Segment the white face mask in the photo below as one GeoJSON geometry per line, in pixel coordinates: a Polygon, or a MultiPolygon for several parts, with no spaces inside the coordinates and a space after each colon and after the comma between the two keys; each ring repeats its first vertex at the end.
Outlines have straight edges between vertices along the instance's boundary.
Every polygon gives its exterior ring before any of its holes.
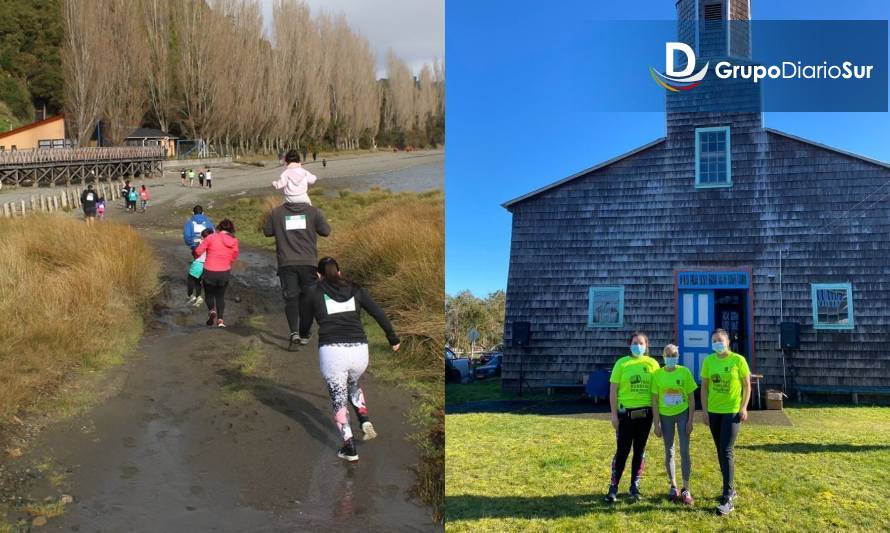
{"type": "Polygon", "coordinates": [[[717,341],[719,342],[713,342],[712,344],[712,348],[715,352],[719,354],[724,352],[726,350],[726,346],[725,345],[722,341],[717,341]]]}
{"type": "Polygon", "coordinates": [[[639,344],[632,344],[630,348],[631,348],[631,351],[632,355],[637,356],[641,356],[645,354],[646,350],[646,349],[645,345],[639,344]]]}
{"type": "Polygon", "coordinates": [[[667,368],[675,368],[678,363],[679,357],[664,357],[665,364],[667,368]]]}

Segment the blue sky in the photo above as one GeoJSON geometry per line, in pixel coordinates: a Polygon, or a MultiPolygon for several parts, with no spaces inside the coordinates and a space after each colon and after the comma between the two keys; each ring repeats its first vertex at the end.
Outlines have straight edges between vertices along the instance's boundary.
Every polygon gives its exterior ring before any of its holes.
{"type": "MultiPolygon", "coordinates": [[[[571,35],[586,24],[601,29],[600,20],[675,20],[675,0],[649,0],[644,3],[571,0],[545,3],[522,0],[485,1],[453,0],[446,1],[447,106],[446,209],[446,292],[452,295],[467,288],[479,296],[506,287],[510,239],[510,215],[500,204],[665,135],[663,112],[596,112],[588,105],[579,104],[579,96],[596,99],[597,91],[614,98],[614,89],[606,80],[598,87],[589,82],[595,78],[588,70],[572,72],[579,65],[605,64],[620,56],[622,50],[580,49],[571,35]]],[[[790,113],[765,112],[763,125],[883,161],[890,161],[890,113],[790,113]]],[[[756,20],[824,19],[890,19],[890,3],[885,0],[853,0],[841,3],[831,0],[752,0],[752,17],[756,20]]],[[[587,36],[583,39],[594,44],[599,36],[587,36]]]]}

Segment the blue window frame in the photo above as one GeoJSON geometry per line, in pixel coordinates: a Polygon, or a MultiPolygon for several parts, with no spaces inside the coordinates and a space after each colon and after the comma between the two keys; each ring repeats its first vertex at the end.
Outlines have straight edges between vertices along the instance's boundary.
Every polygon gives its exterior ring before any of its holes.
{"type": "Polygon", "coordinates": [[[623,327],[624,323],[623,309],[624,301],[624,286],[591,286],[589,290],[588,320],[587,327],[623,327]]]}
{"type": "Polygon", "coordinates": [[[854,322],[852,288],[851,283],[822,283],[820,284],[811,284],[811,297],[814,329],[821,330],[854,330],[854,322]]]}
{"type": "Polygon", "coordinates": [[[732,186],[731,171],[731,156],[730,129],[727,125],[720,127],[695,128],[695,166],[696,188],[728,187],[732,186]]]}

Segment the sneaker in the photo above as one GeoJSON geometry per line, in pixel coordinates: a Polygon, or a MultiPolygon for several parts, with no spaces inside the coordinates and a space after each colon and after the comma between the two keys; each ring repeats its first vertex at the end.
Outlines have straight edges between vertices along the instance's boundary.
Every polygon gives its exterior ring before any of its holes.
{"type": "Polygon", "coordinates": [[[196,307],[200,307],[204,302],[204,300],[202,296],[198,296],[195,300],[194,305],[196,307]]]}
{"type": "Polygon", "coordinates": [[[617,502],[617,486],[610,485],[608,492],[605,498],[605,502],[609,504],[613,504],[617,502]]]}
{"type": "Polygon", "coordinates": [[[225,328],[227,327],[224,322],[223,319],[218,319],[216,322],[216,327],[221,328],[225,328]]]}
{"type": "Polygon", "coordinates": [[[734,508],[733,502],[733,498],[725,496],[721,498],[721,503],[717,507],[715,512],[719,515],[726,515],[732,512],[734,508]]]}
{"type": "Polygon", "coordinates": [[[207,326],[214,326],[216,321],[217,314],[215,309],[211,309],[209,313],[208,319],[206,323],[207,326]]]}
{"type": "Polygon", "coordinates": [[[307,345],[309,342],[309,338],[300,336],[299,339],[299,343],[302,345],[307,345]]]}
{"type": "Polygon", "coordinates": [[[631,483],[629,494],[631,500],[636,502],[642,500],[643,496],[639,489],[638,481],[636,481],[631,483]]]}
{"type": "Polygon", "coordinates": [[[361,427],[364,434],[363,439],[364,441],[368,441],[373,439],[377,437],[377,434],[371,422],[368,421],[361,424],[361,427]]]}
{"type": "Polygon", "coordinates": [[[289,337],[290,343],[291,345],[295,344],[299,344],[301,340],[300,336],[298,332],[292,332],[289,337]]]}
{"type": "Polygon", "coordinates": [[[343,446],[339,449],[337,454],[339,458],[341,458],[351,462],[357,461],[359,458],[354,446],[353,438],[351,438],[345,442],[343,446]]]}
{"type": "Polygon", "coordinates": [[[694,501],[688,489],[683,488],[680,493],[679,499],[678,501],[683,504],[690,506],[694,504],[694,501]]]}
{"type": "Polygon", "coordinates": [[[195,303],[196,299],[196,297],[194,296],[190,296],[185,305],[192,305],[195,303]]]}
{"type": "Polygon", "coordinates": [[[672,485],[669,490],[668,495],[668,497],[669,501],[673,502],[678,501],[679,497],[679,493],[676,487],[672,485]]]}

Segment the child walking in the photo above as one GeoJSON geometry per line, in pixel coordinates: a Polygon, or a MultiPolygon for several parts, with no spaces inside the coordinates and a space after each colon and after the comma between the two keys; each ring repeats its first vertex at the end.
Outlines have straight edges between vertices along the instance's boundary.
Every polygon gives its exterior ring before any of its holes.
{"type": "Polygon", "coordinates": [[[130,186],[128,193],[127,200],[127,207],[128,211],[135,213],[136,209],[137,202],[139,195],[139,193],[135,186],[130,186]]]}
{"type": "Polygon", "coordinates": [[[212,188],[212,174],[210,168],[207,168],[205,178],[207,188],[212,188]]]}
{"type": "Polygon", "coordinates": [[[142,184],[140,192],[139,190],[139,194],[141,201],[141,209],[144,213],[150,200],[150,195],[149,191],[146,186],[146,185],[142,184]]]}
{"type": "Polygon", "coordinates": [[[665,365],[654,373],[651,381],[652,405],[656,436],[663,437],[665,453],[665,466],[670,484],[668,495],[669,500],[689,505],[694,503],[688,487],[691,473],[691,460],[689,446],[695,411],[694,392],[697,386],[690,370],[678,364],[679,358],[677,345],[669,344],[663,350],[665,365]],[[682,487],[678,492],[676,480],[674,455],[675,445],[675,431],[679,438],[682,463],[682,487]]]}
{"type": "Polygon", "coordinates": [[[98,218],[103,221],[106,207],[106,201],[104,197],[100,197],[96,205],[98,218]]]}
{"type": "MultiPolygon", "coordinates": [[[[202,285],[201,279],[203,274],[204,264],[207,255],[206,251],[192,261],[189,267],[187,279],[187,294],[189,298],[185,305],[192,305],[199,308],[205,300],[201,297],[202,285]]],[[[207,228],[200,233],[202,239],[213,233],[213,229],[207,228]]]]}
{"type": "Polygon", "coordinates": [[[311,201],[308,195],[308,185],[316,183],[317,177],[303,168],[300,163],[301,159],[299,153],[295,150],[290,150],[285,156],[285,161],[287,166],[280,176],[279,180],[272,183],[273,187],[283,192],[286,202],[291,203],[303,203],[311,205],[311,201]]]}

